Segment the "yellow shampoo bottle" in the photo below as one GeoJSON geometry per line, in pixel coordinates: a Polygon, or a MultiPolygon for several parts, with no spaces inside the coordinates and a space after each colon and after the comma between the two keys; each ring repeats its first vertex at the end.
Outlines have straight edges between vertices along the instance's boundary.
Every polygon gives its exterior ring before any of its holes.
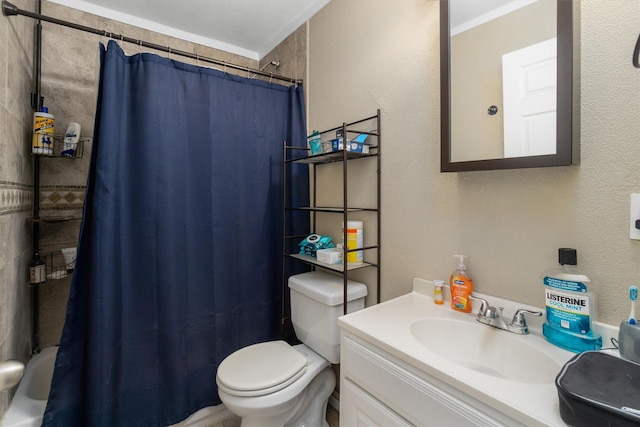
{"type": "Polygon", "coordinates": [[[457,269],[452,274],[450,278],[451,304],[452,309],[463,312],[471,312],[471,301],[469,297],[473,290],[473,281],[466,271],[467,269],[464,263],[465,255],[455,255],[453,256],[459,258],[459,263],[457,269]]]}

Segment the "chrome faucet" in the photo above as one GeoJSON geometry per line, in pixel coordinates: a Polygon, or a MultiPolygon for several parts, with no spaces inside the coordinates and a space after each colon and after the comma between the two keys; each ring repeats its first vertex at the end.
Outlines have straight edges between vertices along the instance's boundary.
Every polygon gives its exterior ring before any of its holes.
{"type": "Polygon", "coordinates": [[[504,320],[503,313],[503,307],[499,307],[497,308],[490,305],[487,300],[469,294],[470,299],[481,302],[476,319],[479,322],[493,327],[498,329],[502,329],[517,334],[523,335],[530,334],[526,322],[525,315],[530,315],[538,317],[542,316],[542,311],[533,311],[525,309],[518,309],[515,313],[512,320],[508,323],[504,320]]]}

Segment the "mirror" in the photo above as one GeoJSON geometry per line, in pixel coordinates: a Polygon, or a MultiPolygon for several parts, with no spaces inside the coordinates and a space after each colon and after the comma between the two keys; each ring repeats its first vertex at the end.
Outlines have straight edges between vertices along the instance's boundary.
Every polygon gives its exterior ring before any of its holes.
{"type": "Polygon", "coordinates": [[[574,23],[573,0],[440,0],[441,74],[441,172],[447,172],[556,166],[565,166],[577,163],[578,117],[578,85],[577,62],[574,57],[574,23]]]}

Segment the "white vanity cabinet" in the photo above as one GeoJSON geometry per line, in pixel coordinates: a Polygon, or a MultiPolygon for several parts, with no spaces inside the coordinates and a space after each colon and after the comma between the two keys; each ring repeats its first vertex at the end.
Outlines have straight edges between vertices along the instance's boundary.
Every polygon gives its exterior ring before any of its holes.
{"type": "MultiPolygon", "coordinates": [[[[575,355],[550,344],[542,336],[541,323],[530,322],[528,335],[518,335],[476,322],[476,314],[455,312],[446,304],[434,304],[432,282],[415,277],[412,292],[338,318],[341,335],[340,413],[341,427],[362,426],[403,426],[407,425],[449,427],[474,426],[500,426],[557,427],[566,425],[561,417],[555,379],[562,366],[575,355]]],[[[476,293],[512,314],[519,308],[535,308],[497,297],[476,293]]]]}
{"type": "Polygon", "coordinates": [[[359,426],[445,426],[449,427],[462,426],[521,426],[522,424],[475,399],[461,391],[419,370],[371,343],[349,332],[342,329],[341,349],[340,398],[340,425],[344,427],[359,426]]]}

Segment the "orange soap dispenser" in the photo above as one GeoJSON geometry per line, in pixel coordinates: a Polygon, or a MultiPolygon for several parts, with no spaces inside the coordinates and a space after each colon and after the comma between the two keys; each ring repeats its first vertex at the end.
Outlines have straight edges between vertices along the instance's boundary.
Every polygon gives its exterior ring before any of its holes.
{"type": "Polygon", "coordinates": [[[471,300],[469,297],[473,290],[473,281],[467,272],[467,268],[464,262],[465,255],[455,255],[453,256],[459,258],[459,263],[457,269],[452,274],[450,278],[451,304],[452,309],[463,312],[471,312],[471,300]]]}

